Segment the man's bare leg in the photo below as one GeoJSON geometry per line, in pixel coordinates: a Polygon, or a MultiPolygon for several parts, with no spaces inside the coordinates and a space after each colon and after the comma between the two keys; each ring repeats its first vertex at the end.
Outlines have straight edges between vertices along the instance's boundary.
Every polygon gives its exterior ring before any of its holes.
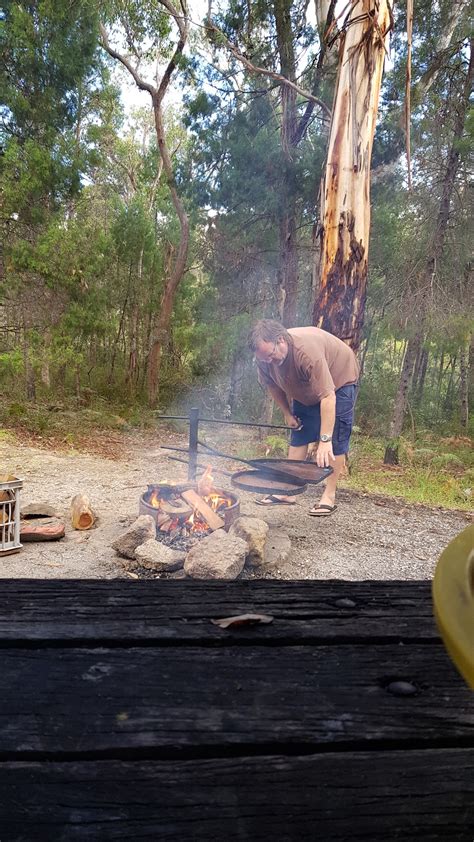
{"type": "Polygon", "coordinates": [[[335,504],[337,482],[344,468],[346,456],[344,454],[335,456],[335,461],[330,463],[333,468],[333,473],[328,476],[325,482],[325,488],[322,496],[318,504],[316,504],[315,508],[322,505],[334,506],[335,504]]]}
{"type": "Polygon", "coordinates": [[[308,448],[308,444],[300,446],[294,446],[290,445],[288,453],[288,459],[293,460],[303,461],[306,459],[308,448]]]}
{"type": "MultiPolygon", "coordinates": [[[[287,458],[292,460],[305,461],[308,449],[308,445],[296,446],[291,446],[290,444],[287,458]]],[[[271,495],[276,498],[283,503],[294,504],[294,498],[283,495],[271,495]]]]}

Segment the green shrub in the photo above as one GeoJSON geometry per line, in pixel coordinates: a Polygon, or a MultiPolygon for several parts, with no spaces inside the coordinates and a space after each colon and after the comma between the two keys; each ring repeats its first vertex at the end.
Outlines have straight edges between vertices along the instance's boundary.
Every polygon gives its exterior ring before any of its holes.
{"type": "Polygon", "coordinates": [[[286,457],[288,450],[288,443],[287,439],[281,436],[275,435],[271,435],[265,438],[266,452],[267,456],[277,457],[281,456],[286,457]]]}
{"type": "Polygon", "coordinates": [[[453,453],[438,453],[431,459],[431,466],[441,471],[445,470],[446,471],[450,469],[464,469],[464,462],[453,453]]]}

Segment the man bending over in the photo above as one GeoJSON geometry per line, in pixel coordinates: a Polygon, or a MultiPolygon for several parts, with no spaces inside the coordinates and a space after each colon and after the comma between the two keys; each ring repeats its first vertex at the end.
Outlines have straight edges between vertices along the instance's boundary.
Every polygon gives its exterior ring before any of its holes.
{"type": "MultiPolygon", "coordinates": [[[[353,351],[337,337],[317,327],[303,327],[287,329],[281,324],[272,320],[259,320],[249,334],[249,344],[257,362],[259,382],[268,390],[282,411],[286,424],[292,429],[288,459],[305,460],[310,442],[317,442],[316,463],[321,467],[333,467],[333,473],[328,476],[321,500],[308,513],[314,516],[328,516],[335,510],[336,486],[348,453],[359,374],[359,367],[353,351]]],[[[257,502],[262,505],[294,504],[293,498],[271,495],[257,502]]]]}

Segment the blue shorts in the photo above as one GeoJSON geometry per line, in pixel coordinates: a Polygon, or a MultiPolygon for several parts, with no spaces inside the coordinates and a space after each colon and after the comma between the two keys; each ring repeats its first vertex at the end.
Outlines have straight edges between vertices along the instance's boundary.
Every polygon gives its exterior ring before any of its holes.
{"type": "MultiPolygon", "coordinates": [[[[355,383],[343,386],[336,391],[336,417],[332,440],[334,456],[349,453],[349,444],[354,418],[354,409],[358,387],[355,383]]],[[[306,445],[319,440],[321,423],[320,408],[320,403],[308,406],[294,400],[292,408],[293,414],[302,421],[303,427],[300,431],[295,430],[291,432],[290,444],[296,447],[306,445]]]]}

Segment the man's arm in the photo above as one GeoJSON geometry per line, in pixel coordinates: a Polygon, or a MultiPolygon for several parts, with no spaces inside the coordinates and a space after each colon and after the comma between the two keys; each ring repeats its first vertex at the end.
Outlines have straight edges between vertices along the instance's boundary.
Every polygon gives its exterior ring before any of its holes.
{"type": "Polygon", "coordinates": [[[300,422],[293,414],[290,408],[286,394],[282,389],[275,384],[266,384],[266,388],[271,393],[272,397],[283,413],[285,423],[288,427],[295,428],[300,427],[300,422]]]}
{"type": "MultiPolygon", "coordinates": [[[[336,399],[335,392],[333,391],[320,400],[321,424],[320,435],[332,436],[334,430],[336,414],[336,399]]],[[[320,441],[318,447],[316,455],[316,462],[319,467],[329,467],[331,461],[335,461],[333,450],[332,441],[326,442],[320,441]]]]}

